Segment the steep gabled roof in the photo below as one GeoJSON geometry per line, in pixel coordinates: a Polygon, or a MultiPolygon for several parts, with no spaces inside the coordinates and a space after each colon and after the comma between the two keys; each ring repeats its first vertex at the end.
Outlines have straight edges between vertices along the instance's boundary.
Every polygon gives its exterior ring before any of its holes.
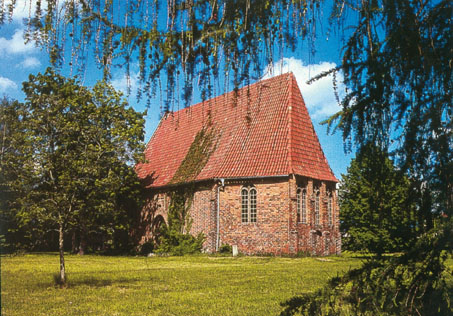
{"type": "Polygon", "coordinates": [[[290,73],[268,79],[240,89],[237,93],[231,92],[164,116],[144,151],[147,163],[137,165],[136,169],[140,178],[145,179],[148,187],[159,187],[183,182],[181,167],[187,168],[187,157],[192,158],[196,149],[195,143],[200,141],[200,131],[210,135],[212,141],[202,156],[207,158],[203,161],[194,161],[198,166],[192,166],[185,181],[195,181],[219,178],[230,178],[276,176],[294,174],[327,181],[337,181],[327,162],[312,124],[294,75],[290,73]]]}

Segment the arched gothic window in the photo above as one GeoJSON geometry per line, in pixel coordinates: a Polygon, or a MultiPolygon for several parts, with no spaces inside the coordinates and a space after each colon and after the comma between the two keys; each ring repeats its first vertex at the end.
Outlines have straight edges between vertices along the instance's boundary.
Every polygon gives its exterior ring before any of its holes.
{"type": "Polygon", "coordinates": [[[307,221],[307,194],[305,189],[298,188],[297,193],[297,222],[304,223],[308,222],[307,221]]]}
{"type": "Polygon", "coordinates": [[[249,206],[248,197],[248,190],[245,188],[244,187],[241,191],[241,196],[242,212],[241,214],[242,222],[248,222],[248,204],[249,206]]]}
{"type": "Polygon", "coordinates": [[[301,191],[302,191],[299,187],[296,192],[297,200],[297,205],[296,218],[297,222],[301,222],[301,191]]]}
{"type": "Polygon", "coordinates": [[[333,197],[331,192],[328,193],[327,202],[327,209],[328,221],[328,225],[333,225],[333,197]]]}
{"type": "Polygon", "coordinates": [[[320,194],[319,190],[316,190],[315,193],[315,208],[314,213],[315,219],[314,217],[315,223],[315,225],[320,225],[320,194]]]}
{"type": "Polygon", "coordinates": [[[252,222],[252,223],[257,222],[257,192],[254,186],[244,187],[241,190],[241,219],[243,223],[252,222]]]}
{"type": "Polygon", "coordinates": [[[325,255],[329,255],[330,242],[330,238],[329,234],[326,234],[324,237],[324,249],[325,255]]]}

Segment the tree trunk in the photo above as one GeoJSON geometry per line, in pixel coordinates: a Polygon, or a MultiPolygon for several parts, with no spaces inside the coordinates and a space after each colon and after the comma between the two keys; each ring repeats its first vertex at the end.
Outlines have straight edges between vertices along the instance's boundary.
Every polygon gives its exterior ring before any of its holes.
{"type": "Polygon", "coordinates": [[[80,233],[79,237],[80,237],[79,251],[78,254],[80,255],[84,255],[86,252],[87,241],[86,240],[86,230],[87,229],[83,228],[78,232],[80,233]]]}
{"type": "Polygon", "coordinates": [[[64,238],[63,223],[60,223],[59,226],[59,244],[60,264],[60,280],[61,284],[65,284],[66,282],[65,270],[64,253],[64,238]]]}
{"type": "Polygon", "coordinates": [[[77,241],[76,230],[74,229],[72,233],[72,243],[71,252],[72,254],[76,254],[78,249],[77,246],[77,241]]]}

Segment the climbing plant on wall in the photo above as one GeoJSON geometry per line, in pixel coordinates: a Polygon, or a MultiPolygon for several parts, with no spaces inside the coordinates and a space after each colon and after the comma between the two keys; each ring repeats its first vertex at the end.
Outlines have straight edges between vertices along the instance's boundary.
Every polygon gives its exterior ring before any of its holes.
{"type": "Polygon", "coordinates": [[[196,236],[192,236],[190,232],[192,221],[189,212],[191,208],[194,196],[195,186],[193,182],[204,168],[216,146],[217,132],[213,127],[203,127],[196,135],[185,157],[170,182],[172,184],[181,184],[169,193],[170,202],[168,210],[168,222],[167,226],[162,227],[160,244],[157,252],[179,255],[201,251],[205,236],[201,233],[196,236]]]}
{"type": "Polygon", "coordinates": [[[185,157],[170,182],[171,184],[186,183],[196,180],[197,176],[204,168],[215,148],[217,144],[218,134],[217,130],[213,128],[203,127],[196,135],[185,157]]]}
{"type": "Polygon", "coordinates": [[[192,205],[194,192],[192,186],[188,186],[186,187],[181,187],[174,190],[169,194],[170,200],[168,211],[168,224],[161,227],[161,237],[156,252],[176,255],[193,254],[201,251],[205,238],[203,232],[194,237],[190,232],[192,221],[190,217],[189,211],[192,205]]]}

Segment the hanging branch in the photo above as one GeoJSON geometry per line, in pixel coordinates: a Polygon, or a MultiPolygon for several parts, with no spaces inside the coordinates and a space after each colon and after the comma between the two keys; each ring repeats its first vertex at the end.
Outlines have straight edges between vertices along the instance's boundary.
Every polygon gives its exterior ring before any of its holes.
{"type": "MultiPolygon", "coordinates": [[[[49,49],[50,61],[54,66],[61,67],[67,64],[74,69],[86,68],[88,51],[94,52],[97,57],[96,62],[103,70],[103,77],[108,80],[111,76],[112,67],[125,65],[127,76],[130,77],[130,64],[138,63],[140,88],[137,96],[142,98],[143,92],[149,97],[153,96],[154,88],[162,76],[168,78],[166,90],[167,97],[164,111],[168,111],[180,92],[175,90],[176,83],[182,82],[181,96],[186,105],[190,104],[195,79],[200,78],[203,99],[210,97],[216,80],[229,78],[232,72],[234,88],[238,89],[242,83],[258,79],[261,75],[263,61],[255,57],[264,53],[264,64],[272,64],[277,57],[282,57],[284,47],[295,48],[294,44],[297,38],[307,36],[302,30],[309,24],[315,24],[320,0],[287,0],[271,2],[258,0],[168,0],[164,8],[158,1],[80,0],[47,1],[47,11],[42,10],[40,0],[31,0],[29,5],[36,8],[28,20],[27,38],[49,49]],[[72,57],[68,60],[64,59],[65,50],[72,57]],[[287,27],[298,31],[292,33],[287,27]]],[[[13,0],[9,13],[17,5],[13,0]]],[[[2,17],[0,23],[5,23],[2,17]]]]}

